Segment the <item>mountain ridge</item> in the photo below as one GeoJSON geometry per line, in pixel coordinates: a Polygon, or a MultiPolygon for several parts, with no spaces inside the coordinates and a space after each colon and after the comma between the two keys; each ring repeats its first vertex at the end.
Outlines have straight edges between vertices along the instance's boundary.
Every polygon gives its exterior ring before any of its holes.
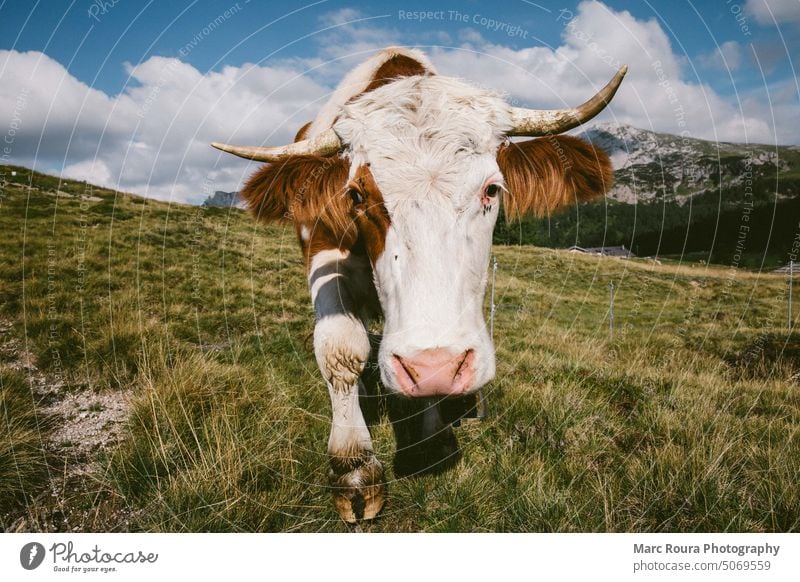
{"type": "Polygon", "coordinates": [[[234,207],[243,209],[246,207],[240,197],[239,192],[235,191],[230,192],[218,190],[209,196],[202,202],[201,206],[206,207],[229,208],[234,207]]]}
{"type": "MultiPolygon", "coordinates": [[[[732,189],[749,179],[753,190],[756,182],[760,182],[757,194],[763,199],[767,194],[764,183],[800,167],[800,149],[796,146],[782,146],[712,141],[686,136],[652,131],[612,122],[600,122],[589,127],[579,135],[606,152],[611,159],[615,172],[615,184],[606,195],[613,200],[629,204],[659,200],[673,200],[682,205],[698,194],[732,189]]],[[[795,196],[799,191],[796,184],[784,191],[775,190],[776,195],[795,196]]]]}

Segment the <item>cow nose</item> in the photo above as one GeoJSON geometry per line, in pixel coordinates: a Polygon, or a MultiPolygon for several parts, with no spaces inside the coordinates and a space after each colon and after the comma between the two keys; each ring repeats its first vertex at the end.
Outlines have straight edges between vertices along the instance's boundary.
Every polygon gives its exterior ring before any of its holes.
{"type": "Polygon", "coordinates": [[[465,393],[473,383],[475,354],[471,349],[458,354],[444,348],[422,350],[411,356],[403,357],[395,354],[392,359],[392,365],[399,387],[406,396],[414,397],[443,396],[453,396],[465,393]]]}

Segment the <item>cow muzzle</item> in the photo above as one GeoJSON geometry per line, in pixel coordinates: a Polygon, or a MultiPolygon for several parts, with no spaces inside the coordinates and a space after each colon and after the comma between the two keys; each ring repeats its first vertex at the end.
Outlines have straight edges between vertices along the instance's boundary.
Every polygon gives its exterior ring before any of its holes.
{"type": "Polygon", "coordinates": [[[456,354],[444,348],[420,350],[412,356],[404,357],[394,354],[392,358],[392,366],[397,383],[403,394],[410,397],[451,396],[458,396],[469,392],[474,383],[475,367],[475,353],[472,349],[456,354]]]}

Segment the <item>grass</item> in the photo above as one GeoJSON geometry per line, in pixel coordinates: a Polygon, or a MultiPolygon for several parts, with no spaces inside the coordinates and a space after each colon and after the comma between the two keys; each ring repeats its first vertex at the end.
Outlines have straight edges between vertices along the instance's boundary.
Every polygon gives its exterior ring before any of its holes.
{"type": "Polygon", "coordinates": [[[28,382],[24,374],[5,365],[0,365],[0,516],[21,505],[25,505],[41,492],[48,476],[48,462],[43,443],[51,424],[47,419],[37,412],[28,382]]]}
{"type": "MultiPolygon", "coordinates": [[[[497,246],[497,379],[486,389],[491,413],[487,420],[465,422],[456,430],[465,458],[444,475],[395,480],[390,466],[395,443],[387,420],[373,427],[373,443],[389,478],[389,501],[381,518],[362,527],[368,531],[796,531],[800,529],[800,337],[785,332],[785,277],[693,264],[626,261],[531,247],[497,246]],[[614,338],[608,334],[608,284],[615,282],[614,338]]],[[[292,228],[255,225],[243,212],[170,205],[29,173],[19,184],[5,184],[0,202],[0,219],[7,244],[0,247],[0,317],[13,323],[13,334],[31,350],[44,374],[63,380],[68,389],[131,395],[128,424],[121,444],[98,459],[95,480],[130,518],[128,529],[148,531],[347,531],[332,509],[326,478],[330,404],[310,347],[314,319],[292,228]]],[[[17,491],[18,484],[0,473],[1,491],[17,491]]],[[[36,456],[41,441],[29,440],[29,454],[36,456]]]]}

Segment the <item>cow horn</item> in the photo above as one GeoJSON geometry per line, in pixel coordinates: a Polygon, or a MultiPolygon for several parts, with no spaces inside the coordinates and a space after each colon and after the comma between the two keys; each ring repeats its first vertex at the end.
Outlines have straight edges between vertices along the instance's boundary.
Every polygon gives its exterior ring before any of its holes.
{"type": "Polygon", "coordinates": [[[513,107],[512,112],[512,120],[513,128],[507,135],[514,136],[527,136],[531,137],[562,133],[586,122],[601,112],[613,98],[627,71],[627,65],[623,65],[607,85],[593,97],[575,109],[551,110],[539,110],[513,107]]]}
{"type": "Polygon", "coordinates": [[[253,146],[238,146],[215,142],[210,143],[212,147],[237,156],[255,161],[274,162],[291,155],[322,155],[334,153],[340,150],[342,146],[342,141],[333,129],[329,129],[314,137],[282,146],[271,147],[253,146]]]}

